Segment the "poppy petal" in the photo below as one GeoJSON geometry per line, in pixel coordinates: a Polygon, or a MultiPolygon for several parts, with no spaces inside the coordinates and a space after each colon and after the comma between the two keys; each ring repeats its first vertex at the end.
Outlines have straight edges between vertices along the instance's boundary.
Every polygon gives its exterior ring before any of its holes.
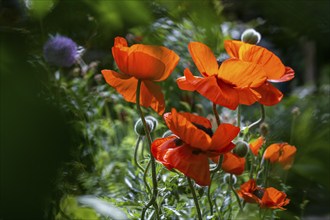
{"type": "Polygon", "coordinates": [[[251,179],[247,182],[243,183],[240,187],[240,188],[237,192],[239,196],[243,198],[244,200],[245,201],[249,203],[260,203],[261,200],[255,195],[254,194],[253,192],[257,190],[261,190],[263,189],[259,187],[258,188],[254,179],[251,179]]]}
{"type": "Polygon", "coordinates": [[[278,208],[284,210],[286,209],[282,207],[286,205],[291,201],[285,197],[287,197],[287,195],[285,193],[278,190],[272,187],[268,187],[270,188],[266,188],[263,196],[261,200],[260,206],[264,208],[266,207],[267,208],[276,209],[278,208]]]}
{"type": "Polygon", "coordinates": [[[209,47],[202,43],[196,42],[191,42],[188,44],[188,48],[193,60],[199,71],[202,75],[206,77],[209,76],[216,74],[219,66],[215,57],[213,53],[209,47]]]}
{"type": "Polygon", "coordinates": [[[294,70],[292,68],[288,67],[285,68],[285,73],[281,78],[277,79],[268,79],[269,82],[274,82],[276,83],[281,82],[285,82],[290,80],[294,78],[295,74],[294,70]]]}
{"type": "Polygon", "coordinates": [[[178,87],[182,90],[191,91],[195,91],[195,86],[190,83],[186,78],[184,75],[183,77],[179,77],[176,81],[178,85],[178,87]]]}
{"type": "MultiPolygon", "coordinates": [[[[130,77],[124,74],[121,74],[111,70],[101,70],[102,73],[105,79],[108,84],[116,89],[116,91],[122,95],[126,101],[136,103],[136,96],[137,84],[138,80],[134,77],[130,77]]],[[[164,113],[165,107],[165,102],[164,97],[161,91],[161,87],[149,81],[144,81],[141,83],[140,104],[145,107],[150,107],[160,114],[164,113]]]]}
{"type": "Polygon", "coordinates": [[[207,129],[211,129],[212,127],[212,125],[209,119],[205,118],[206,117],[198,116],[198,115],[186,112],[180,112],[181,116],[182,115],[189,121],[195,125],[197,124],[198,125],[202,126],[207,129]]]}
{"type": "Polygon", "coordinates": [[[265,48],[259,46],[241,42],[242,41],[225,41],[225,48],[230,48],[231,54],[238,58],[244,61],[250,62],[258,64],[262,66],[268,78],[273,79],[278,79],[282,77],[284,75],[285,71],[285,67],[281,61],[276,55],[265,48]],[[233,52],[231,51],[239,49],[238,50],[238,57],[237,56],[237,51],[233,52]]]}
{"type": "Polygon", "coordinates": [[[283,146],[281,150],[282,153],[281,154],[278,161],[283,167],[283,169],[290,169],[293,163],[295,154],[296,152],[296,147],[292,146],[288,144],[285,143],[281,146],[283,146]]]}
{"type": "Polygon", "coordinates": [[[218,78],[222,79],[225,82],[239,88],[252,87],[258,87],[263,84],[266,80],[266,75],[263,69],[260,65],[253,63],[242,61],[235,58],[231,58],[223,62],[220,67],[218,73],[218,78]]]}
{"type": "Polygon", "coordinates": [[[112,48],[112,53],[115,61],[119,69],[122,73],[129,74],[128,67],[128,61],[129,47],[127,47],[127,42],[125,38],[120,37],[116,37],[115,40],[114,46],[112,48]]]}
{"type": "Polygon", "coordinates": [[[244,171],[245,167],[245,158],[238,157],[238,156],[230,152],[224,154],[224,158],[222,164],[222,168],[225,172],[237,175],[241,175],[244,171]]]}
{"type": "Polygon", "coordinates": [[[262,137],[260,137],[258,138],[249,144],[250,149],[252,153],[256,156],[258,156],[259,151],[262,146],[264,143],[264,138],[262,137]]]}
{"type": "Polygon", "coordinates": [[[207,150],[211,142],[211,137],[206,133],[202,130],[199,129],[189,121],[183,115],[179,113],[173,108],[171,112],[172,113],[165,113],[163,117],[169,129],[182,140],[186,143],[190,145],[195,148],[203,150],[207,150]]]}
{"type": "Polygon", "coordinates": [[[187,82],[189,82],[191,86],[190,88],[194,87],[195,89],[194,90],[198,91],[201,95],[205,97],[214,103],[228,108],[234,110],[236,109],[239,103],[238,102],[238,92],[231,86],[220,80],[217,80],[217,77],[213,75],[214,76],[205,77],[205,78],[193,76],[189,69],[187,67],[184,72],[185,77],[187,82]]]}
{"type": "Polygon", "coordinates": [[[241,89],[237,89],[239,99],[239,103],[242,104],[247,105],[251,105],[260,100],[263,97],[260,94],[253,89],[248,87],[248,88],[241,89]]]}
{"type": "Polygon", "coordinates": [[[175,136],[168,136],[170,137],[161,138],[157,139],[152,142],[151,149],[152,154],[156,160],[162,163],[166,168],[170,170],[173,169],[173,166],[165,160],[165,156],[166,154],[169,149],[177,147],[175,141],[178,138],[175,136]]]}
{"type": "Polygon", "coordinates": [[[241,41],[225,40],[224,42],[224,46],[226,51],[231,58],[239,58],[239,49],[244,43],[241,41]]]}
{"type": "Polygon", "coordinates": [[[240,131],[240,128],[230,124],[223,123],[221,124],[220,124],[215,132],[212,137],[212,141],[211,145],[210,150],[214,150],[218,151],[222,153],[225,153],[229,151],[235,147],[235,146],[231,141],[237,136],[240,131]]]}
{"type": "Polygon", "coordinates": [[[166,161],[172,166],[187,176],[195,180],[196,183],[202,186],[206,186],[210,185],[210,177],[209,164],[208,159],[206,155],[202,153],[196,154],[193,153],[193,148],[186,144],[184,144],[176,148],[170,148],[165,157],[166,161]]]}
{"type": "Polygon", "coordinates": [[[271,145],[265,150],[264,155],[263,154],[264,159],[269,159],[271,163],[277,162],[279,158],[280,154],[280,149],[281,149],[279,145],[280,144],[273,144],[271,145]]]}
{"type": "Polygon", "coordinates": [[[261,104],[268,106],[276,105],[278,103],[282,100],[283,96],[282,92],[281,92],[274,86],[270,83],[266,82],[265,84],[259,87],[254,89],[257,92],[262,96],[258,102],[261,104]]]}

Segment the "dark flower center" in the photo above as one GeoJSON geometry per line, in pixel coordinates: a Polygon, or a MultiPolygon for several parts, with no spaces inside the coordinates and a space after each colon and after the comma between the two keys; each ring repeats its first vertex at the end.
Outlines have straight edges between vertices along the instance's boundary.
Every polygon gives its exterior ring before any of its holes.
{"type": "Polygon", "coordinates": [[[199,129],[203,131],[211,137],[213,136],[213,132],[211,128],[207,128],[201,125],[196,123],[191,123],[194,125],[199,129]]]}
{"type": "Polygon", "coordinates": [[[262,198],[264,194],[264,190],[262,189],[256,189],[258,190],[255,190],[254,189],[253,194],[259,198],[259,199],[263,199],[262,198]]]}
{"type": "Polygon", "coordinates": [[[181,139],[177,138],[174,140],[176,146],[180,146],[184,143],[181,139]]]}

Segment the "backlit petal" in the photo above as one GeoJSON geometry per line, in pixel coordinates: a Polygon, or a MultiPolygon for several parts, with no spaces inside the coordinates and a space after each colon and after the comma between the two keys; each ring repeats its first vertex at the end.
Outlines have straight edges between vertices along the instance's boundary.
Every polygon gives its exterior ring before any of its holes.
{"type": "Polygon", "coordinates": [[[212,143],[210,149],[211,150],[215,150],[222,153],[225,153],[229,151],[235,147],[235,145],[231,144],[231,141],[237,136],[240,131],[240,128],[237,127],[230,124],[223,123],[219,125],[219,126],[213,135],[212,139],[212,143]]]}
{"type": "MultiPolygon", "coordinates": [[[[108,84],[116,89],[116,91],[122,95],[126,101],[136,103],[136,96],[137,84],[138,80],[134,77],[130,77],[124,74],[121,74],[111,70],[102,70],[102,73],[105,79],[108,84]]],[[[149,81],[144,81],[141,83],[140,104],[145,107],[150,107],[160,114],[164,113],[165,107],[165,102],[164,97],[161,91],[161,87],[149,81]]]]}
{"type": "Polygon", "coordinates": [[[285,73],[281,78],[277,79],[268,79],[269,82],[276,82],[274,83],[281,82],[285,82],[290,80],[294,78],[295,74],[294,70],[292,68],[288,67],[285,68],[285,73]]]}
{"type": "Polygon", "coordinates": [[[279,144],[273,144],[268,147],[267,148],[264,153],[263,157],[265,158],[263,159],[269,159],[271,163],[277,162],[279,158],[280,154],[280,149],[281,149],[279,144]]]}
{"type": "Polygon", "coordinates": [[[263,84],[266,80],[267,79],[264,71],[262,67],[262,66],[252,63],[239,60],[235,58],[231,58],[223,62],[220,67],[218,73],[218,77],[227,83],[239,88],[252,87],[258,87],[263,84]]]}
{"type": "Polygon", "coordinates": [[[185,76],[181,77],[179,77],[176,81],[178,85],[178,87],[182,90],[191,91],[195,91],[195,86],[191,84],[188,80],[187,81],[185,76]]]}
{"type": "Polygon", "coordinates": [[[191,87],[194,87],[196,91],[214,103],[229,108],[233,110],[237,108],[238,104],[238,92],[231,86],[220,80],[217,80],[217,77],[215,75],[203,78],[201,77],[197,77],[193,76],[189,69],[187,68],[184,72],[186,80],[190,83],[191,87]]]}
{"type": "Polygon", "coordinates": [[[244,171],[245,167],[245,158],[238,157],[238,156],[230,152],[225,154],[224,155],[224,159],[222,164],[222,168],[225,172],[237,175],[241,175],[244,171]]]}
{"type": "Polygon", "coordinates": [[[260,204],[261,207],[266,208],[276,209],[278,208],[284,210],[286,210],[282,207],[286,205],[290,202],[290,200],[286,198],[288,196],[283,192],[279,191],[276,189],[272,187],[268,187],[270,188],[266,188],[260,204]]]}
{"type": "Polygon", "coordinates": [[[278,161],[283,167],[285,169],[287,169],[291,168],[294,158],[294,157],[296,153],[296,147],[292,146],[288,144],[285,143],[282,145],[281,154],[278,161]]]}
{"type": "Polygon", "coordinates": [[[264,138],[262,137],[260,137],[258,138],[249,144],[250,149],[252,153],[256,156],[258,156],[259,150],[262,146],[264,143],[264,138]]]}
{"type": "Polygon", "coordinates": [[[199,71],[203,76],[208,76],[216,74],[218,70],[218,64],[216,59],[213,53],[209,47],[202,43],[196,42],[190,42],[188,46],[188,48],[193,60],[199,71]]]}
{"type": "Polygon", "coordinates": [[[166,161],[172,166],[187,176],[195,180],[196,183],[202,186],[206,186],[210,185],[210,177],[209,164],[208,159],[206,155],[201,153],[199,154],[192,154],[193,149],[186,144],[183,144],[182,146],[175,148],[170,148],[165,157],[166,161]]]}
{"type": "Polygon", "coordinates": [[[165,113],[163,117],[169,129],[182,140],[193,147],[199,149],[204,150],[208,149],[209,146],[211,142],[211,138],[208,134],[203,131],[199,129],[189,121],[183,115],[179,113],[174,109],[173,108],[171,113],[165,113]]]}
{"type": "Polygon", "coordinates": [[[160,138],[153,141],[151,146],[151,150],[152,154],[156,160],[162,163],[166,168],[170,170],[173,169],[173,166],[165,160],[165,156],[167,152],[169,149],[177,147],[175,141],[178,138],[175,136],[171,136],[164,138],[160,138]]]}
{"type": "Polygon", "coordinates": [[[260,87],[253,89],[261,95],[261,97],[259,101],[258,101],[259,103],[264,105],[269,106],[275,105],[281,101],[283,97],[283,94],[275,87],[270,83],[267,82],[260,87]]]}

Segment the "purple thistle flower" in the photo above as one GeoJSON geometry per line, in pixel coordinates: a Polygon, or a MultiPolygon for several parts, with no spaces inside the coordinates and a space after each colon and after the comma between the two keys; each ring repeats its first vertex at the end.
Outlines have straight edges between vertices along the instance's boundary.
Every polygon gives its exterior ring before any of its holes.
{"type": "Polygon", "coordinates": [[[73,65],[78,57],[78,49],[77,45],[73,40],[69,38],[64,36],[57,35],[55,36],[50,38],[45,44],[43,49],[45,60],[49,63],[56,66],[61,67],[69,67],[73,65]]]}

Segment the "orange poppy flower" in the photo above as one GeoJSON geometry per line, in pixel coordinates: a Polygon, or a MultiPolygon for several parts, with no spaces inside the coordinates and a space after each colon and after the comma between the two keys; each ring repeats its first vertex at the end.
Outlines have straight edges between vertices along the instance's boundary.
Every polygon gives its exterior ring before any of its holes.
{"type": "Polygon", "coordinates": [[[271,145],[266,149],[266,150],[263,157],[265,158],[263,159],[268,159],[271,163],[275,163],[277,162],[281,164],[283,168],[283,169],[287,169],[291,168],[292,164],[293,164],[294,158],[296,151],[296,147],[294,146],[292,146],[287,143],[276,143],[271,145]]]}
{"type": "Polygon", "coordinates": [[[145,107],[150,107],[160,114],[164,113],[165,107],[165,101],[160,86],[155,84],[154,82],[162,81],[169,77],[179,60],[179,56],[173,51],[161,46],[155,46],[138,44],[128,47],[126,39],[120,37],[116,37],[112,51],[113,57],[121,73],[111,70],[102,70],[102,73],[107,83],[114,88],[123,96],[126,101],[134,103],[136,102],[136,93],[138,80],[142,80],[141,87],[140,104],[145,107]]]}
{"type": "Polygon", "coordinates": [[[249,181],[241,185],[239,190],[237,192],[239,196],[243,198],[246,202],[251,203],[258,203],[262,209],[263,208],[280,209],[284,210],[283,206],[287,205],[290,201],[285,193],[278,190],[272,187],[267,188],[259,187],[257,186],[255,181],[254,179],[250,179],[249,181]]]}
{"type": "Polygon", "coordinates": [[[203,77],[194,77],[188,68],[185,69],[184,76],[177,79],[177,83],[180,89],[191,91],[196,91],[214,103],[228,108],[234,110],[239,104],[250,105],[256,102],[266,105],[276,105],[282,98],[282,93],[267,81],[271,80],[280,82],[289,80],[294,77],[294,72],[290,67],[286,68],[279,59],[279,58],[269,51],[259,46],[253,45],[238,41],[225,41],[225,47],[231,58],[225,61],[219,66],[215,57],[210,48],[204,44],[197,42],[191,42],[188,46],[191,56],[199,71],[203,77]]]}
{"type": "Polygon", "coordinates": [[[250,143],[249,146],[252,153],[256,156],[258,156],[259,151],[262,146],[264,143],[264,138],[262,137],[260,137],[250,143]]]}
{"type": "Polygon", "coordinates": [[[169,113],[165,113],[163,117],[167,125],[174,135],[168,137],[157,139],[152,143],[151,151],[156,160],[160,162],[169,169],[176,169],[178,170],[187,176],[195,180],[196,183],[202,186],[206,186],[210,184],[209,158],[211,158],[228,152],[236,146],[231,141],[236,137],[239,132],[239,128],[229,124],[221,124],[213,134],[211,123],[209,120],[203,117],[188,113],[179,113],[174,109],[169,113]]]}
{"type": "Polygon", "coordinates": [[[253,179],[251,179],[247,182],[246,182],[240,186],[240,188],[237,192],[239,196],[243,198],[246,202],[251,203],[260,203],[261,201],[261,199],[264,193],[264,191],[262,187],[258,187],[255,180],[253,179]]]}
{"type": "Polygon", "coordinates": [[[227,152],[229,153],[224,154],[224,156],[222,164],[222,168],[225,172],[237,175],[241,175],[244,171],[245,167],[245,163],[246,161],[244,157],[240,157],[230,152],[227,152]]]}
{"type": "Polygon", "coordinates": [[[290,199],[288,199],[286,194],[283,192],[271,187],[264,189],[264,193],[260,203],[260,207],[263,208],[280,209],[284,210],[286,209],[282,207],[286,205],[290,202],[290,199]]]}

